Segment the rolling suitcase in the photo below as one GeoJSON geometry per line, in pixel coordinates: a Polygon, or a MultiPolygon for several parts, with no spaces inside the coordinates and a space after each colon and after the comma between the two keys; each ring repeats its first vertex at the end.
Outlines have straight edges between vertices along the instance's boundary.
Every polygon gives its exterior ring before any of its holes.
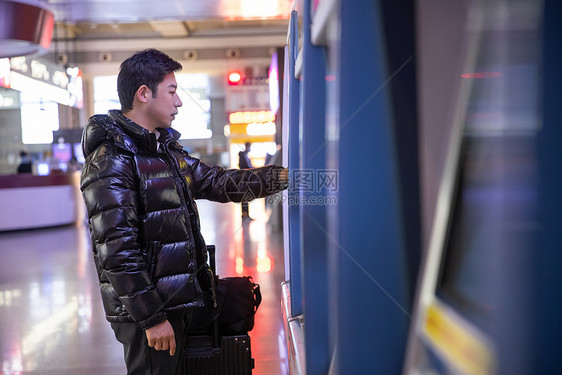
{"type": "MultiPolygon", "coordinates": [[[[204,329],[190,332],[188,335],[183,355],[185,375],[251,375],[254,365],[254,361],[251,355],[251,351],[250,338],[248,334],[236,335],[220,335],[217,318],[204,329]]],[[[215,246],[207,246],[211,270],[216,275],[215,246]]]]}

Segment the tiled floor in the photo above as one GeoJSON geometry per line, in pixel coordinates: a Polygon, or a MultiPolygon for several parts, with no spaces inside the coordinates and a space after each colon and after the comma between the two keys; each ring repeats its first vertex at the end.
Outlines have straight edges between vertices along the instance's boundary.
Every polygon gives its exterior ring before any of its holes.
{"type": "MultiPolygon", "coordinates": [[[[87,226],[72,226],[20,232],[0,233],[0,374],[74,375],[93,374],[114,375],[125,374],[121,344],[116,341],[103,313],[91,254],[87,226]]],[[[280,305],[280,284],[283,280],[282,233],[273,231],[267,223],[263,201],[252,202],[250,212],[256,220],[242,224],[239,205],[198,201],[202,230],[207,243],[217,245],[217,269],[220,276],[251,275],[261,286],[263,301],[257,314],[255,328],[250,334],[252,338],[252,352],[256,365],[253,375],[288,375],[285,340],[280,305]]]]}

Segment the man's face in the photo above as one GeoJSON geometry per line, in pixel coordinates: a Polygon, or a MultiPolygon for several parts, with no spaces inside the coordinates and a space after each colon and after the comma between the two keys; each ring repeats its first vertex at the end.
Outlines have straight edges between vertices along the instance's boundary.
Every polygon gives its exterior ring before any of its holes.
{"type": "Polygon", "coordinates": [[[148,116],[150,117],[151,124],[155,127],[167,128],[171,127],[171,124],[178,112],[178,107],[182,106],[182,103],[177,93],[177,84],[174,73],[169,73],[157,87],[156,97],[152,97],[155,93],[149,96],[148,116]]]}

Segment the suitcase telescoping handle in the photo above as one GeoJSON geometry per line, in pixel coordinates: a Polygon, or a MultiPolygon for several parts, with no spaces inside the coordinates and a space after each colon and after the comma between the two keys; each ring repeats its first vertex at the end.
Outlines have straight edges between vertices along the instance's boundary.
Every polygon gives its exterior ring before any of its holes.
{"type": "Polygon", "coordinates": [[[218,275],[216,275],[216,259],[215,255],[216,253],[214,245],[207,245],[206,248],[209,258],[209,265],[211,269],[212,274],[211,283],[212,303],[214,308],[217,308],[217,303],[218,275]]]}
{"type": "MultiPolygon", "coordinates": [[[[214,281],[211,286],[216,289],[217,287],[218,277],[216,274],[216,257],[215,250],[216,250],[214,245],[206,245],[206,249],[209,255],[209,264],[214,277],[214,281]]],[[[212,323],[212,328],[211,328],[213,339],[213,347],[216,348],[220,347],[219,338],[218,319],[214,319],[212,323]]]]}
{"type": "Polygon", "coordinates": [[[216,268],[215,245],[207,245],[206,248],[209,255],[209,264],[211,269],[213,273],[213,275],[216,275],[216,268]]]}

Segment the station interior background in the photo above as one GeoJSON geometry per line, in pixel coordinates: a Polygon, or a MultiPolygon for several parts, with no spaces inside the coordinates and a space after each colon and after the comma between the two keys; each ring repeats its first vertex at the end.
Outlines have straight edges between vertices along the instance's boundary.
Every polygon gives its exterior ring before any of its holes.
{"type": "Polygon", "coordinates": [[[123,374],[122,352],[103,316],[78,187],[79,137],[88,116],[119,107],[114,86],[120,62],[138,50],[158,47],[184,65],[177,77],[183,105],[173,125],[186,137],[180,141],[189,152],[211,164],[237,168],[237,155],[250,140],[253,164],[280,163],[301,174],[301,183],[283,196],[283,208],[259,200],[250,205],[251,222],[242,222],[239,205],[198,202],[206,242],[217,245],[219,276],[251,274],[262,287],[264,299],[251,335],[256,374],[553,374],[562,369],[562,319],[560,228],[562,217],[560,165],[562,75],[561,70],[562,3],[557,0],[422,1],[346,0],[210,0],[206,1],[64,0],[0,0],[0,53],[12,58],[0,58],[0,374],[123,374]],[[41,23],[26,22],[27,17],[5,17],[18,3],[49,7],[53,15],[33,14],[41,23]],[[28,28],[48,30],[52,24],[51,44],[40,40],[29,50],[14,41],[28,28]],[[334,172],[333,179],[307,190],[306,171],[334,172]],[[16,175],[22,149],[31,155],[32,175],[16,175]],[[25,51],[25,58],[11,50],[25,51]]]}

